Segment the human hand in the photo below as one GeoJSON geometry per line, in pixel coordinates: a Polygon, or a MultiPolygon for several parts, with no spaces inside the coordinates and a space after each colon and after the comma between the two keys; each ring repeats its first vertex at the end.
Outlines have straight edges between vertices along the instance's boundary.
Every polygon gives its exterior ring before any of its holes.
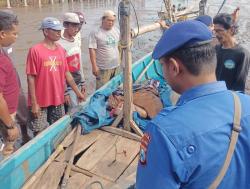
{"type": "Polygon", "coordinates": [[[15,141],[19,136],[20,135],[19,130],[16,125],[16,123],[15,123],[13,128],[6,129],[7,139],[9,141],[15,141]]]}
{"type": "Polygon", "coordinates": [[[84,94],[81,92],[78,96],[78,101],[80,102],[85,101],[85,94],[84,94]]]}
{"type": "Polygon", "coordinates": [[[71,106],[71,100],[69,95],[65,95],[64,98],[64,100],[65,104],[69,106],[70,104],[71,106]]]}
{"type": "Polygon", "coordinates": [[[31,111],[34,117],[37,118],[40,116],[40,108],[38,104],[36,103],[34,104],[32,104],[31,111]]]}
{"type": "Polygon", "coordinates": [[[159,20],[155,22],[158,23],[159,23],[162,29],[169,29],[170,26],[166,24],[166,21],[164,20],[159,20]]]}
{"type": "Polygon", "coordinates": [[[81,92],[84,96],[84,100],[85,100],[87,95],[86,92],[86,86],[82,86],[81,88],[81,92]]]}
{"type": "Polygon", "coordinates": [[[97,66],[93,66],[92,69],[92,71],[93,75],[97,77],[99,74],[99,68],[97,66]]]}

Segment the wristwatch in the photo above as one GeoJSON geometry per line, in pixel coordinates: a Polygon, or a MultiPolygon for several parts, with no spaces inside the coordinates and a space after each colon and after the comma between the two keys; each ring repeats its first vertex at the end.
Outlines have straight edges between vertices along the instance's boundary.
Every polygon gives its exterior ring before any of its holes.
{"type": "Polygon", "coordinates": [[[16,125],[15,121],[13,121],[10,126],[8,126],[5,124],[2,125],[6,128],[4,129],[14,129],[16,125]]]}

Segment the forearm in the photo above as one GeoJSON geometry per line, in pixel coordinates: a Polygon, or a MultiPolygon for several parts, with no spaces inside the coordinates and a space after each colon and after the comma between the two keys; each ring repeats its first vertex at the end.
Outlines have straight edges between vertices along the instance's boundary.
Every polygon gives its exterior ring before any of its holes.
{"type": "Polygon", "coordinates": [[[96,50],[91,48],[89,50],[91,64],[92,66],[92,68],[96,66],[96,50]]]}
{"type": "Polygon", "coordinates": [[[13,121],[9,113],[8,107],[6,102],[1,92],[0,95],[0,118],[3,123],[8,126],[12,124],[13,121]]]}
{"type": "Polygon", "coordinates": [[[37,104],[36,94],[35,85],[35,76],[31,75],[29,75],[27,76],[28,84],[28,88],[31,99],[31,104],[34,105],[32,104],[37,104]]]}
{"type": "Polygon", "coordinates": [[[66,79],[67,83],[72,89],[76,94],[77,96],[81,96],[81,93],[79,89],[78,88],[78,87],[74,81],[74,80],[71,74],[69,73],[71,72],[66,72],[66,79]]]}

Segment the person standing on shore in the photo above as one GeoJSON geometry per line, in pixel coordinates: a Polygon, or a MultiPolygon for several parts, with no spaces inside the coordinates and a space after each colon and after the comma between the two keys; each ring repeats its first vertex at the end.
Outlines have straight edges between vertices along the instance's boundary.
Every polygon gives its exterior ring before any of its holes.
{"type": "Polygon", "coordinates": [[[75,83],[73,78],[68,70],[68,66],[66,60],[66,52],[60,45],[55,42],[61,38],[61,31],[63,27],[59,20],[55,18],[51,17],[46,17],[42,22],[40,29],[43,31],[44,36],[44,40],[30,48],[27,58],[26,67],[26,71],[28,82],[28,104],[30,108],[30,112],[29,125],[31,129],[34,133],[36,135],[59,119],[65,114],[64,107],[64,102],[65,82],[67,82],[76,94],[79,100],[83,100],[85,97],[80,91],[75,83]]]}
{"type": "MultiPolygon", "coordinates": [[[[63,21],[64,31],[60,39],[57,43],[58,43],[66,50],[66,54],[67,64],[70,72],[73,77],[76,84],[83,94],[85,94],[85,83],[83,73],[82,65],[80,55],[81,57],[81,50],[77,40],[75,38],[76,34],[79,32],[80,22],[78,15],[75,13],[68,12],[63,15],[63,21]]],[[[66,112],[70,111],[78,106],[78,99],[76,95],[72,89],[68,84],[65,92],[65,96],[66,112]]]]}
{"type": "Polygon", "coordinates": [[[118,45],[120,32],[114,25],[116,19],[116,15],[112,10],[108,10],[104,12],[102,18],[102,22],[101,27],[91,33],[89,37],[89,50],[90,58],[92,66],[92,72],[96,79],[96,89],[98,89],[106,83],[116,75],[118,74],[120,65],[118,45]]]}
{"type": "Polygon", "coordinates": [[[4,157],[13,153],[15,149],[14,148],[15,141],[19,135],[19,131],[16,124],[16,113],[18,105],[19,86],[17,77],[15,69],[12,62],[10,58],[3,49],[3,47],[8,47],[16,41],[18,32],[18,23],[17,16],[13,14],[8,13],[4,11],[0,11],[0,132],[3,137],[4,143],[3,153],[4,157]]]}
{"type": "Polygon", "coordinates": [[[216,74],[218,80],[223,80],[226,82],[228,89],[236,91],[245,91],[245,88],[247,77],[249,70],[250,60],[250,56],[249,51],[236,42],[235,36],[238,31],[237,19],[238,19],[237,11],[232,14],[222,13],[218,15],[213,19],[214,27],[214,31],[217,38],[220,44],[216,46],[217,59],[217,63],[216,74]]]}
{"type": "Polygon", "coordinates": [[[78,30],[78,32],[75,37],[74,37],[77,42],[77,43],[81,49],[82,45],[81,41],[82,41],[81,35],[81,31],[83,24],[86,24],[86,22],[84,14],[81,12],[78,11],[73,13],[77,14],[80,22],[78,30]]]}

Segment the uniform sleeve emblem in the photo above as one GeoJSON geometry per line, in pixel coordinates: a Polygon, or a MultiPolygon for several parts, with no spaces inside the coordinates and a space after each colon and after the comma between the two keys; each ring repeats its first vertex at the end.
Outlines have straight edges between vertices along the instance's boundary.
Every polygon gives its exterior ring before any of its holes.
{"type": "Polygon", "coordinates": [[[142,165],[146,165],[147,160],[146,156],[147,158],[147,151],[148,145],[150,141],[150,137],[148,133],[144,133],[144,135],[141,140],[140,151],[140,162],[142,165]]]}

